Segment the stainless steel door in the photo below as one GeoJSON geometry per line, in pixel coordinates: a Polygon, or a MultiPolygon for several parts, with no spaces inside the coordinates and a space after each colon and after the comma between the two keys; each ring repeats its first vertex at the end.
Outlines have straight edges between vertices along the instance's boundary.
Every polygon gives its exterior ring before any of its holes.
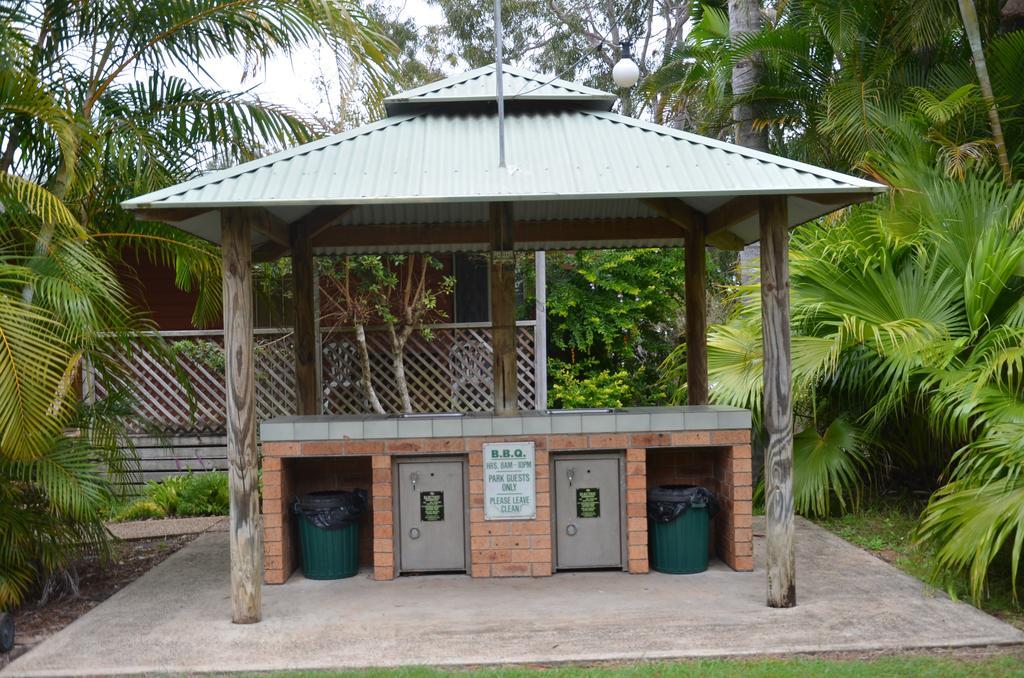
{"type": "Polygon", "coordinates": [[[555,459],[555,496],[556,564],[559,569],[609,567],[622,567],[622,530],[620,465],[618,457],[581,457],[555,459]]]}
{"type": "Polygon", "coordinates": [[[463,464],[458,461],[423,461],[397,463],[400,543],[400,569],[407,572],[462,570],[466,569],[465,542],[465,514],[463,464]]]}

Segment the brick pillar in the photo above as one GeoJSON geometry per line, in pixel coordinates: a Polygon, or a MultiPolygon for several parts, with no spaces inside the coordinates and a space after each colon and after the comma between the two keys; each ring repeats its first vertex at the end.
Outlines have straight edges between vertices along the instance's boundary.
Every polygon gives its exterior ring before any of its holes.
{"type": "Polygon", "coordinates": [[[643,448],[632,448],[626,451],[627,520],[628,572],[636,574],[643,574],[649,572],[648,551],[648,529],[646,511],[647,471],[646,459],[647,451],[643,448]]]}
{"type": "Polygon", "coordinates": [[[372,490],[371,495],[373,535],[373,560],[375,580],[392,580],[395,576],[394,543],[393,488],[391,455],[374,455],[372,459],[372,490]]]}
{"type": "Polygon", "coordinates": [[[723,511],[717,520],[719,527],[717,531],[717,550],[720,558],[733,569],[739,571],[753,571],[751,446],[747,444],[735,444],[722,449],[716,457],[715,474],[719,487],[719,496],[723,511]]]}
{"type": "Polygon", "coordinates": [[[290,496],[290,484],[283,460],[278,456],[268,456],[268,453],[290,453],[285,447],[291,443],[266,443],[264,447],[264,456],[262,462],[262,481],[263,485],[262,502],[264,549],[264,582],[269,585],[285,583],[296,567],[293,544],[292,526],[290,521],[287,501],[290,496]]]}

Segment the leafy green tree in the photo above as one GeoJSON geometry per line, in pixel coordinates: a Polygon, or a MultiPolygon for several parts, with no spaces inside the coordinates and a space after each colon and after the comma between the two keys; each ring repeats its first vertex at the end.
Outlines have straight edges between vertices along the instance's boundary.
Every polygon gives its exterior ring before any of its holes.
{"type": "MultiPolygon", "coordinates": [[[[125,198],[183,180],[214,163],[238,160],[267,145],[306,140],[306,123],[291,112],[233,92],[207,88],[168,74],[171,67],[201,73],[203,60],[230,56],[253,67],[266,58],[317,41],[350,49],[366,67],[383,76],[389,44],[350,1],[200,0],[134,3],[115,0],[88,3],[0,0],[0,610],[17,606],[37,580],[66,565],[80,548],[104,548],[103,510],[118,479],[131,472],[133,455],[123,424],[133,411],[131,391],[119,391],[97,404],[84,403],[77,395],[83,374],[94,369],[117,384],[123,358],[141,345],[173,366],[173,357],[160,342],[139,332],[151,327],[130,305],[114,271],[124,247],[134,245],[175,266],[181,286],[215,278],[219,265],[210,248],[172,228],[136,223],[117,206],[125,198]]],[[[205,295],[199,314],[216,313],[219,293],[205,295]]]]}

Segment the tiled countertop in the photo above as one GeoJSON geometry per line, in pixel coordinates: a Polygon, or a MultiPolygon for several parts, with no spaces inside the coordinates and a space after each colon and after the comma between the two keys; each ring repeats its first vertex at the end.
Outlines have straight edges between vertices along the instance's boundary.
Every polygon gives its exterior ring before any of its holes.
{"type": "Polygon", "coordinates": [[[352,439],[386,439],[512,435],[530,435],[740,429],[750,429],[752,416],[748,410],[719,406],[696,406],[692,407],[661,407],[625,408],[612,411],[525,411],[515,416],[500,416],[478,413],[454,416],[441,414],[404,416],[398,415],[299,416],[276,418],[264,421],[260,426],[261,440],[265,442],[352,439]]]}

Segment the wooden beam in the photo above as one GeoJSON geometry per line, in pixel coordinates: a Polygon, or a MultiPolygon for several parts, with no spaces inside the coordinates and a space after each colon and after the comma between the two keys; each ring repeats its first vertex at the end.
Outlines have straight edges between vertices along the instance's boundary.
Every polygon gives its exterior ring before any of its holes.
{"type": "Polygon", "coordinates": [[[640,202],[685,230],[690,230],[698,226],[700,214],[684,202],[674,198],[649,198],[640,200],[640,202]]]}
{"type": "Polygon", "coordinates": [[[723,231],[758,214],[759,200],[758,196],[740,196],[711,211],[707,214],[705,232],[709,235],[723,231]]]}
{"type": "Polygon", "coordinates": [[[289,224],[266,211],[267,216],[276,224],[275,229],[276,233],[271,236],[271,241],[263,244],[254,251],[253,258],[256,263],[273,261],[288,253],[289,247],[288,234],[291,228],[305,228],[311,241],[326,229],[334,225],[355,208],[350,205],[323,205],[315,208],[304,216],[289,224]],[[280,232],[284,233],[284,242],[281,241],[280,232]]]}
{"type": "Polygon", "coordinates": [[[212,208],[152,208],[129,210],[137,219],[144,221],[152,221],[169,223],[184,221],[215,210],[212,208]]]}
{"type": "Polygon", "coordinates": [[[253,341],[253,298],[251,248],[252,220],[262,217],[248,208],[221,211],[223,304],[226,393],[226,442],[229,467],[230,519],[229,532],[233,618],[234,623],[253,623],[261,620],[261,590],[263,570],[263,551],[260,519],[258,463],[256,444],[256,409],[253,341]]]}
{"type": "Polygon", "coordinates": [[[707,352],[706,249],[703,224],[695,224],[695,228],[688,231],[685,254],[685,296],[687,359],[687,389],[689,406],[707,405],[709,394],[707,352]]]}
{"type": "Polygon", "coordinates": [[[318,347],[315,314],[316,276],[309,229],[304,226],[294,226],[289,229],[295,311],[294,326],[294,344],[296,408],[296,415],[320,415],[321,401],[317,377],[316,356],[318,347]]]}
{"type": "Polygon", "coordinates": [[[759,211],[762,315],[764,390],[765,462],[764,466],[767,551],[768,603],[769,607],[793,607],[796,603],[794,538],[793,468],[793,423],[791,382],[790,315],[788,257],[788,226],[787,201],[783,195],[760,198],[759,211]]]}
{"type": "Polygon", "coordinates": [[[814,193],[812,194],[797,194],[790,197],[793,197],[828,206],[834,206],[837,210],[842,206],[872,201],[879,194],[873,193],[814,193]]]}
{"type": "Polygon", "coordinates": [[[492,232],[491,248],[491,311],[493,366],[493,384],[495,413],[500,416],[510,416],[518,413],[518,396],[515,310],[515,261],[513,248],[511,203],[492,203],[490,207],[492,232]]]}
{"type": "MultiPolygon", "coordinates": [[[[390,224],[342,225],[329,228],[313,239],[313,247],[335,247],[366,251],[401,247],[408,251],[434,251],[462,247],[470,249],[489,249],[492,239],[491,223],[463,223],[459,224],[390,224]]],[[[574,247],[579,243],[594,242],[636,243],[640,247],[654,242],[678,246],[684,243],[684,232],[675,224],[663,218],[631,218],[599,220],[545,220],[515,223],[516,241],[520,243],[549,244],[551,248],[574,247]]]]}

